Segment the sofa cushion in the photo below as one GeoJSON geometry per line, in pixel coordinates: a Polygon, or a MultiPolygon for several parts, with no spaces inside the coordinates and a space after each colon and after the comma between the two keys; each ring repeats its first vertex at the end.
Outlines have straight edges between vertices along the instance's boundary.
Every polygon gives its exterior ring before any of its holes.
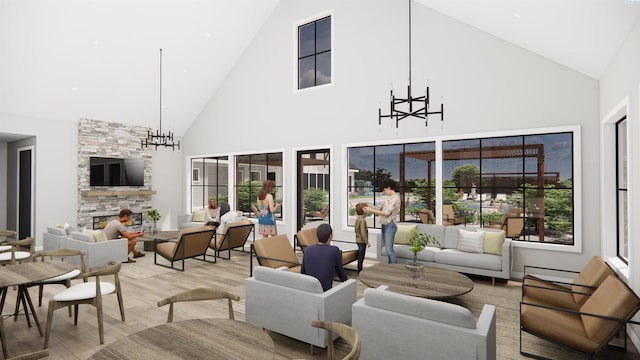
{"type": "Polygon", "coordinates": [[[444,249],[441,251],[435,253],[434,258],[435,262],[438,263],[469,268],[474,268],[498,271],[502,271],[502,257],[494,254],[482,254],[466,252],[462,252],[455,249],[444,249]]]}
{"type": "Polygon", "coordinates": [[[394,242],[396,244],[408,244],[410,243],[410,239],[412,236],[413,231],[417,228],[416,224],[398,224],[397,227],[397,231],[395,235],[394,242]]]}
{"type": "Polygon", "coordinates": [[[457,250],[466,252],[479,253],[483,253],[483,248],[484,238],[485,232],[480,232],[470,231],[459,229],[458,232],[458,243],[457,250]]]}
{"type": "Polygon", "coordinates": [[[457,249],[458,241],[458,230],[461,229],[465,229],[465,227],[463,226],[446,226],[444,230],[444,248],[451,249],[457,249]]]}
{"type": "Polygon", "coordinates": [[[92,235],[79,232],[72,232],[71,235],[72,238],[78,240],[86,242],[95,242],[95,240],[93,236],[92,235]]]}
{"type": "Polygon", "coordinates": [[[259,266],[254,269],[254,276],[256,280],[258,280],[299,290],[312,293],[322,294],[323,290],[319,280],[315,277],[303,274],[295,273],[284,270],[267,268],[268,267],[259,266]]]}
{"type": "Polygon", "coordinates": [[[505,234],[503,230],[497,231],[488,231],[478,230],[476,231],[484,233],[483,252],[486,253],[498,255],[502,255],[502,246],[504,242],[505,238],[505,234]]]}
{"type": "Polygon", "coordinates": [[[202,223],[205,221],[206,217],[206,210],[198,210],[193,213],[192,222],[198,222],[202,223]]]}
{"type": "Polygon", "coordinates": [[[94,238],[94,242],[99,242],[106,241],[107,239],[106,233],[104,231],[100,230],[93,230],[87,229],[83,232],[86,234],[90,235],[94,238]]]}
{"type": "Polygon", "coordinates": [[[65,230],[61,228],[51,227],[47,227],[47,232],[51,234],[59,235],[60,236],[66,236],[68,235],[65,230]]]}
{"type": "Polygon", "coordinates": [[[475,319],[470,311],[461,306],[435,300],[419,298],[395,293],[379,289],[365,289],[363,298],[366,305],[377,308],[438,322],[466,328],[475,329],[476,327],[475,319]]]}
{"type": "Polygon", "coordinates": [[[441,225],[433,224],[417,224],[417,228],[420,233],[428,234],[433,236],[438,243],[438,245],[432,244],[426,245],[429,247],[436,247],[441,248],[444,246],[445,238],[445,227],[441,225]]]}

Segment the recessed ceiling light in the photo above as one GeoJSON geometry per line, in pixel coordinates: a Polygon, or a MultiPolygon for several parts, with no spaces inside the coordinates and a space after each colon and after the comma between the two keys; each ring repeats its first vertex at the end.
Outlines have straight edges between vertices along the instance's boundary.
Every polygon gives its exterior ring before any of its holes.
{"type": "Polygon", "coordinates": [[[94,39],[92,43],[94,46],[98,46],[99,45],[99,41],[95,39],[94,39]]]}
{"type": "Polygon", "coordinates": [[[183,73],[187,74],[185,73],[188,73],[188,71],[189,70],[185,69],[184,68],[183,73]]]}
{"type": "Polygon", "coordinates": [[[74,86],[70,89],[74,92],[77,92],[78,91],[78,87],[76,86],[74,86]]]}
{"type": "Polygon", "coordinates": [[[211,36],[211,34],[210,33],[206,33],[205,36],[206,38],[210,38],[211,36]]]}
{"type": "Polygon", "coordinates": [[[521,17],[522,16],[518,13],[514,12],[513,15],[515,18],[520,19],[521,17]]]}

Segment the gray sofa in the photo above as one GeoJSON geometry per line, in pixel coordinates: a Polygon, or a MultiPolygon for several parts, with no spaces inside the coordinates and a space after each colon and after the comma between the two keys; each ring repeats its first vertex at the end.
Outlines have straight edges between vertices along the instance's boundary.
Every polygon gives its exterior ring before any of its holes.
{"type": "MultiPolygon", "coordinates": [[[[396,238],[396,242],[408,228],[415,226],[419,232],[433,234],[440,246],[429,245],[418,254],[417,261],[426,265],[443,268],[467,274],[478,275],[508,280],[510,276],[512,258],[511,239],[505,238],[500,248],[501,256],[495,253],[461,251],[458,242],[459,233],[460,229],[476,232],[477,228],[461,226],[445,226],[433,224],[399,223],[396,238]]],[[[395,243],[394,250],[399,262],[408,262],[413,261],[413,254],[407,245],[395,243]]],[[[378,260],[387,261],[387,250],[381,245],[382,241],[378,241],[378,260]]],[[[501,230],[482,228],[487,233],[505,233],[501,230]]]]}
{"type": "Polygon", "coordinates": [[[200,227],[204,225],[204,221],[193,221],[193,213],[188,213],[190,214],[184,214],[178,215],[178,219],[179,229],[184,229],[189,228],[200,227]]]}
{"type": "Polygon", "coordinates": [[[361,336],[361,358],[370,360],[383,359],[432,359],[436,360],[463,359],[492,360],[496,359],[496,306],[485,304],[477,321],[469,310],[457,305],[439,301],[414,297],[386,291],[387,287],[383,285],[375,289],[365,289],[363,297],[352,306],[352,325],[361,336]]]}
{"type": "MultiPolygon", "coordinates": [[[[85,252],[85,266],[89,269],[104,266],[110,261],[122,262],[126,262],[128,258],[128,240],[125,238],[108,240],[99,242],[96,242],[93,236],[89,234],[78,232],[72,232],[70,237],[65,239],[62,244],[62,247],[81,250],[85,252]]],[[[76,257],[70,257],[68,261],[76,262],[80,262],[76,257]]]]}

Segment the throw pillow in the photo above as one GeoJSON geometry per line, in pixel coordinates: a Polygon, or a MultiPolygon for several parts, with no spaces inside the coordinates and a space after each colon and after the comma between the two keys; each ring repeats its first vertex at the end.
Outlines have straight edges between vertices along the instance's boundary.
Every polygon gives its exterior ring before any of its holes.
{"type": "Polygon", "coordinates": [[[460,229],[458,231],[458,241],[457,250],[465,252],[479,253],[483,253],[484,232],[467,231],[460,229]]]}
{"type": "Polygon", "coordinates": [[[198,210],[193,213],[192,221],[195,222],[204,222],[206,218],[206,210],[198,210]]]}
{"type": "Polygon", "coordinates": [[[409,225],[405,224],[398,224],[397,227],[397,231],[394,238],[394,243],[397,244],[408,244],[410,243],[410,239],[412,235],[413,230],[417,228],[416,224],[409,225]]]}
{"type": "Polygon", "coordinates": [[[483,252],[489,254],[502,255],[502,246],[505,239],[505,235],[504,231],[485,231],[478,229],[477,232],[483,232],[484,234],[483,252]]]}
{"type": "Polygon", "coordinates": [[[92,230],[86,229],[85,232],[85,234],[91,235],[93,237],[94,241],[95,242],[99,242],[106,241],[107,239],[106,233],[105,233],[101,230],[92,230]]]}

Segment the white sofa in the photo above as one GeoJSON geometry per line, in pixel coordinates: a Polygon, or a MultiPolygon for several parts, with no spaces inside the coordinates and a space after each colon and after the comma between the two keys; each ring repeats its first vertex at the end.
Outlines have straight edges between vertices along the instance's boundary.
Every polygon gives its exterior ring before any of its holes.
{"type": "MultiPolygon", "coordinates": [[[[93,236],[89,234],[78,232],[72,232],[70,237],[65,239],[63,243],[63,247],[81,250],[85,252],[85,264],[88,269],[107,265],[108,261],[126,262],[128,259],[128,241],[126,238],[109,240],[96,242],[93,236]]],[[[70,257],[68,261],[75,261],[77,264],[80,260],[75,257],[70,257]]]]}
{"type": "Polygon", "coordinates": [[[297,273],[289,272],[286,267],[275,269],[259,266],[253,270],[254,276],[245,280],[245,321],[310,344],[316,346],[324,348],[328,346],[325,331],[311,326],[311,320],[318,320],[328,321],[351,324],[351,306],[356,301],[357,293],[357,283],[354,279],[350,279],[323,293],[321,283],[314,277],[297,273]]]}
{"type": "MultiPolygon", "coordinates": [[[[504,231],[496,229],[489,229],[485,228],[479,229],[489,234],[502,234],[502,244],[491,252],[480,251],[479,253],[459,250],[458,238],[460,229],[476,232],[479,228],[460,226],[446,226],[433,224],[399,223],[394,250],[399,262],[408,262],[413,261],[413,253],[406,244],[397,243],[404,236],[408,236],[412,227],[417,228],[419,232],[426,233],[434,236],[439,245],[429,245],[418,254],[417,261],[426,265],[452,270],[458,272],[508,280],[510,276],[512,256],[511,246],[512,240],[504,237],[504,231]]],[[[382,247],[382,241],[378,241],[378,260],[384,261],[388,258],[386,248],[382,247]]],[[[483,249],[489,251],[487,247],[483,249]]]]}
{"type": "Polygon", "coordinates": [[[369,360],[384,359],[431,359],[436,360],[465,359],[496,360],[496,306],[485,304],[477,322],[470,311],[458,305],[389,292],[386,286],[382,285],[375,289],[365,289],[363,297],[352,306],[352,325],[361,336],[361,358],[369,360]]]}
{"type": "Polygon", "coordinates": [[[184,214],[178,215],[178,219],[179,229],[192,228],[196,227],[200,227],[204,225],[204,220],[202,221],[193,221],[193,213],[188,213],[190,214],[184,214]]]}

